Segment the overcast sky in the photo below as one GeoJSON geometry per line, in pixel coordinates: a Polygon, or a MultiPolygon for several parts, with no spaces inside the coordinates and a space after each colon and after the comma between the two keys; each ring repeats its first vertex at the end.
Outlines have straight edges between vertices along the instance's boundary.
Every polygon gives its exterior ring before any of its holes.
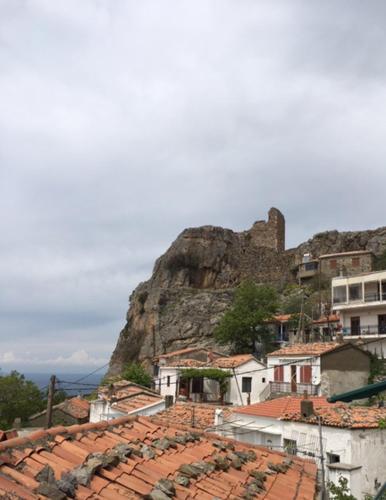
{"type": "Polygon", "coordinates": [[[83,372],[107,363],[125,318],[129,295],[139,281],[149,278],[154,261],[186,226],[213,224],[240,230],[249,228],[255,220],[264,218],[272,205],[284,211],[287,223],[287,246],[294,246],[320,230],[372,228],[385,225],[386,147],[386,1],[351,0],[232,0],[0,0],[0,197],[1,219],[0,266],[0,367],[4,369],[83,372]]]}

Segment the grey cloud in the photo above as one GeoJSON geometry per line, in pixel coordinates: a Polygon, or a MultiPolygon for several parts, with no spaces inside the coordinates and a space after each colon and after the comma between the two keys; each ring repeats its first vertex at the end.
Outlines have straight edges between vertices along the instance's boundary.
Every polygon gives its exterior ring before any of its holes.
{"type": "MultiPolygon", "coordinates": [[[[383,19],[385,2],[251,1],[104,1],[0,0],[0,209],[2,213],[0,255],[0,305],[0,351],[17,353],[21,346],[33,356],[53,360],[59,348],[62,359],[69,359],[74,352],[87,351],[91,359],[108,358],[124,319],[129,294],[138,282],[149,277],[154,261],[186,226],[213,224],[243,230],[265,215],[269,206],[276,205],[286,214],[289,247],[324,229],[357,229],[384,225],[385,145],[386,98],[383,19]]],[[[88,360],[82,353],[76,359],[88,360]]]]}

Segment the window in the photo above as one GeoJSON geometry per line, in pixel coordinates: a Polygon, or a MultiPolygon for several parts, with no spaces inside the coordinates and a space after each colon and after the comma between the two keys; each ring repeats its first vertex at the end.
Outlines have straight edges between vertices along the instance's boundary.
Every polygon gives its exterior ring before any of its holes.
{"type": "Polygon", "coordinates": [[[266,382],[266,378],[264,377],[262,377],[262,383],[265,383],[266,382]]]}
{"type": "Polygon", "coordinates": [[[360,258],[358,257],[353,257],[352,260],[352,267],[356,267],[356,268],[360,266],[360,258]]]}
{"type": "Polygon", "coordinates": [[[242,392],[245,393],[251,393],[252,377],[242,377],[242,392]]]}
{"type": "Polygon", "coordinates": [[[170,377],[168,374],[167,379],[167,387],[170,387],[170,377]]]}
{"type": "Polygon", "coordinates": [[[336,454],[332,453],[327,453],[327,457],[328,463],[332,464],[333,463],[339,463],[340,461],[340,456],[336,454]]]}
{"type": "Polygon", "coordinates": [[[292,455],[296,455],[297,453],[297,444],[296,440],[286,439],[283,440],[284,451],[289,454],[292,455]]]}
{"type": "Polygon", "coordinates": [[[330,269],[336,269],[337,267],[337,261],[336,259],[332,259],[331,261],[330,259],[329,265],[330,269]]]}
{"type": "Polygon", "coordinates": [[[276,365],[274,368],[274,381],[277,382],[283,382],[284,380],[284,366],[282,365],[276,365]]]}
{"type": "Polygon", "coordinates": [[[312,369],[311,365],[303,365],[305,366],[300,366],[300,382],[310,384],[311,382],[312,369]]]}
{"type": "Polygon", "coordinates": [[[203,378],[201,377],[196,377],[192,379],[192,393],[203,393],[203,378]]]}
{"type": "Polygon", "coordinates": [[[360,317],[352,317],[350,318],[351,330],[351,335],[360,335],[361,331],[360,321],[360,317]]]}
{"type": "Polygon", "coordinates": [[[337,286],[333,287],[333,302],[334,304],[341,303],[345,303],[347,300],[347,295],[346,286],[344,285],[342,286],[337,286]]]}
{"type": "Polygon", "coordinates": [[[349,285],[349,300],[351,301],[358,300],[362,300],[362,285],[360,284],[353,284],[349,285]]]}

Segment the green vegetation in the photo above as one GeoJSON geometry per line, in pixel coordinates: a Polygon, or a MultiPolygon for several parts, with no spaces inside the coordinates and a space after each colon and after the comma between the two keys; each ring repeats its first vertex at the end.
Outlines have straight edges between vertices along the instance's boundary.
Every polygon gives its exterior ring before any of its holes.
{"type": "Polygon", "coordinates": [[[328,483],[328,487],[330,494],[330,500],[357,500],[350,492],[348,486],[347,487],[348,482],[347,478],[343,478],[342,475],[339,479],[339,485],[335,485],[335,484],[329,481],[328,483]]]}
{"type": "Polygon", "coordinates": [[[31,381],[25,379],[25,377],[16,371],[12,371],[9,375],[0,376],[0,429],[8,429],[12,427],[15,418],[21,418],[22,423],[26,422],[29,416],[41,411],[46,407],[46,403],[39,388],[31,381]]]}
{"type": "Polygon", "coordinates": [[[252,281],[242,282],[236,291],[232,306],[226,312],[215,329],[214,334],[218,343],[224,345],[230,345],[233,353],[242,353],[255,351],[256,343],[261,343],[263,348],[264,352],[269,352],[272,348],[273,335],[269,327],[268,322],[278,310],[278,295],[275,289],[269,286],[260,286],[252,281]]]}
{"type": "Polygon", "coordinates": [[[151,376],[140,363],[128,363],[121,374],[120,379],[127,380],[140,385],[147,387],[151,387],[152,382],[152,378],[151,376]]]}

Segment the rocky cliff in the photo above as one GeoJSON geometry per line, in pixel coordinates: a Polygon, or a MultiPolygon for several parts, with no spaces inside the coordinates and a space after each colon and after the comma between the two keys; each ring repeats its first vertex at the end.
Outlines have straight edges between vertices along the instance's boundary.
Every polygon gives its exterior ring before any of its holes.
{"type": "Polygon", "coordinates": [[[355,250],[369,249],[379,254],[386,250],[386,227],[371,231],[341,233],[333,231],[318,234],[308,241],[291,250],[284,250],[285,221],[279,210],[272,208],[269,212],[268,221],[257,221],[250,230],[238,233],[228,229],[210,226],[186,229],[178,237],[164,255],[156,261],[151,278],[138,286],[131,296],[126,325],[121,332],[110,362],[110,374],[117,374],[128,361],[140,360],[149,366],[152,356],[190,346],[216,347],[212,334],[214,326],[231,302],[235,288],[243,279],[250,278],[262,283],[270,283],[280,287],[294,280],[293,270],[305,252],[310,252],[315,256],[327,253],[355,250]]]}

